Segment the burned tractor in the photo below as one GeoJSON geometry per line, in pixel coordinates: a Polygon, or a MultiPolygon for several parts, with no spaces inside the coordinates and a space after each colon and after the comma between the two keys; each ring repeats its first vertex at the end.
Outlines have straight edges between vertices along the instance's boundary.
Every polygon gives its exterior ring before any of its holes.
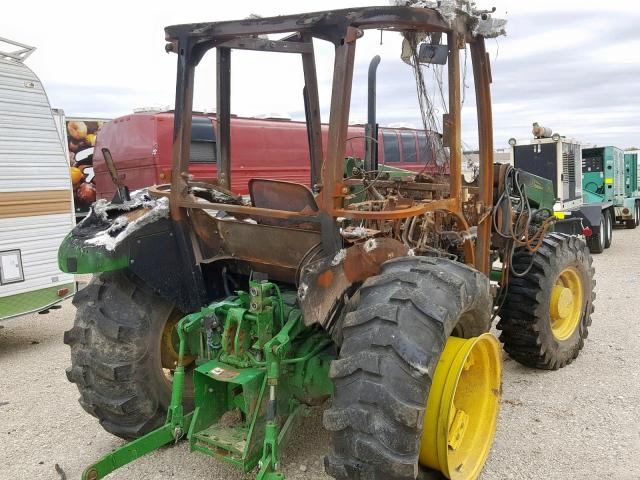
{"type": "Polygon", "coordinates": [[[167,51],[178,55],[172,182],[129,194],[109,161],[118,192],[113,202],[97,201],[90,215],[69,234],[60,249],[60,267],[67,272],[96,274],[90,284],[75,297],[77,320],[64,339],[71,346],[72,364],[66,375],[79,387],[81,404],[107,431],[130,441],[86,469],[83,479],[95,480],[161,446],[186,439],[191,449],[233,464],[263,480],[283,479],[280,457],[288,434],[306,406],[328,403],[323,424],[332,433],[324,468],[336,479],[415,479],[431,470],[453,479],[476,479],[486,461],[495,433],[501,388],[501,355],[498,341],[488,332],[498,312],[505,350],[522,364],[554,370],[576,358],[587,332],[592,310],[593,270],[584,240],[552,233],[554,219],[544,180],[492,162],[490,69],[483,36],[493,33],[494,20],[464,4],[441,2],[439,7],[373,7],[234,21],[166,27],[167,51]],[[345,153],[356,43],[366,29],[394,30],[405,35],[413,62],[441,63],[448,74],[448,108],[438,152],[443,163],[433,175],[389,175],[376,160],[375,123],[370,121],[367,154],[362,168],[351,167],[345,177],[345,153]],[[231,192],[230,89],[231,52],[234,48],[301,55],[311,168],[311,189],[300,184],[254,177],[249,184],[249,200],[231,192]],[[217,182],[196,181],[188,175],[194,76],[199,61],[209,49],[215,49],[217,65],[217,182]],[[480,148],[479,176],[469,185],[461,174],[461,50],[469,46],[473,63],[480,148]],[[323,146],[313,39],[331,42],[335,48],[328,143],[323,146]],[[278,41],[264,36],[285,33],[278,41]]]}

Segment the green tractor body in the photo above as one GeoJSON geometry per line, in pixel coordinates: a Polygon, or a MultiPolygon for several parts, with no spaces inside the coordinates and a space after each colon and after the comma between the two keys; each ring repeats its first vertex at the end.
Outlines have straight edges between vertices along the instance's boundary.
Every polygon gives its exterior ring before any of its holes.
{"type": "Polygon", "coordinates": [[[102,478],[118,467],[164,445],[186,437],[191,449],[230,463],[247,472],[260,465],[259,479],[284,478],[279,474],[271,474],[278,460],[278,453],[293,425],[306,406],[319,404],[332,395],[332,384],[329,378],[329,367],[336,354],[331,351],[332,339],[322,330],[305,328],[301,311],[294,307],[297,292],[281,292],[277,285],[267,282],[250,281],[249,292],[238,291],[235,296],[208,306],[181,319],[175,329],[175,347],[178,352],[178,359],[173,378],[172,396],[165,425],[115,451],[85,471],[83,479],[102,478]],[[192,371],[194,410],[186,413],[183,406],[185,367],[192,371]]]}

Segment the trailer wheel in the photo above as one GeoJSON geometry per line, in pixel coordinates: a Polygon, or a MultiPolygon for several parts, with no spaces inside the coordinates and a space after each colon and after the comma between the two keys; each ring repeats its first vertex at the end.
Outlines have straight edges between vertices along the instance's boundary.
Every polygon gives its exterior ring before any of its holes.
{"type": "Polygon", "coordinates": [[[594,230],[591,236],[587,237],[587,243],[590,253],[601,253],[604,251],[605,247],[606,225],[605,214],[601,212],[600,221],[598,233],[594,230]]]}
{"type": "Polygon", "coordinates": [[[612,243],[614,216],[611,209],[607,209],[605,212],[606,228],[606,234],[605,238],[604,247],[606,249],[610,247],[612,243]]]}
{"type": "Polygon", "coordinates": [[[635,229],[637,226],[637,222],[635,218],[630,219],[626,220],[625,221],[625,227],[628,229],[635,229]]]}
{"type": "Polygon", "coordinates": [[[539,250],[533,255],[527,250],[518,250],[514,256],[514,267],[521,272],[530,265],[530,271],[523,277],[511,277],[507,295],[497,327],[501,332],[500,339],[509,355],[523,365],[543,369],[559,369],[572,362],[578,355],[588,334],[595,297],[592,260],[584,241],[577,237],[554,233],[547,236],[539,250]]]}
{"type": "Polygon", "coordinates": [[[638,226],[639,222],[638,212],[639,210],[639,206],[638,202],[634,202],[634,207],[633,218],[625,221],[625,227],[628,229],[634,229],[638,226]]]}
{"type": "MultiPolygon", "coordinates": [[[[448,468],[448,452],[464,456],[465,475],[461,476],[452,468],[451,478],[474,478],[482,467],[490,449],[497,419],[500,387],[500,354],[491,354],[491,346],[481,337],[459,343],[482,346],[475,355],[478,360],[474,387],[466,387],[467,394],[481,395],[468,402],[483,411],[472,416],[464,438],[472,444],[456,451],[440,441],[440,451],[435,444],[421,444],[421,437],[431,438],[425,426],[427,398],[441,406],[431,410],[433,418],[447,422],[446,416],[456,412],[453,401],[443,400],[442,390],[434,384],[435,399],[428,395],[433,378],[443,372],[444,379],[451,363],[449,357],[461,359],[459,355],[441,355],[447,342],[447,350],[462,351],[446,341],[456,324],[470,315],[490,319],[492,301],[487,277],[464,265],[447,259],[419,257],[405,257],[384,263],[380,275],[368,279],[361,288],[359,307],[346,315],[343,325],[343,340],[338,359],[331,365],[334,393],[331,407],[324,413],[324,425],[331,433],[330,453],[325,459],[325,468],[328,474],[338,479],[399,480],[416,480],[421,459],[444,452],[440,465],[441,471],[448,468]]],[[[473,361],[462,361],[459,368],[472,367],[473,361]]],[[[450,397],[457,384],[454,380],[447,391],[450,397]]],[[[448,378],[459,379],[462,374],[454,368],[457,374],[448,378]]]]}
{"type": "MultiPolygon", "coordinates": [[[[171,396],[171,371],[175,365],[176,356],[173,328],[181,316],[173,306],[144,288],[123,272],[111,272],[95,275],[87,287],[76,294],[72,303],[78,308],[74,326],[64,334],[64,343],[71,347],[71,366],[66,372],[69,380],[77,385],[80,392],[79,402],[84,409],[99,420],[103,428],[114,435],[127,439],[137,438],[160,426],[164,423],[171,396]]],[[[185,386],[185,399],[188,409],[192,401],[192,394],[188,382],[185,386]]]]}

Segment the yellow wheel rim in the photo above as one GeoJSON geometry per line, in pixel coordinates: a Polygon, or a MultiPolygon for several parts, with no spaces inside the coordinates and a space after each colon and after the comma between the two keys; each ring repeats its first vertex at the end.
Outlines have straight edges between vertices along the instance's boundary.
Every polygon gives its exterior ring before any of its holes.
{"type": "Polygon", "coordinates": [[[581,278],[577,270],[573,267],[568,267],[561,272],[556,281],[551,293],[550,306],[550,320],[552,332],[554,336],[557,340],[565,340],[571,336],[579,325],[582,315],[583,293],[583,287],[581,278]]]}
{"type": "Polygon", "coordinates": [[[178,354],[176,346],[177,334],[175,330],[179,318],[169,318],[164,326],[161,338],[161,358],[163,368],[168,369],[175,369],[178,359],[178,354]]]}
{"type": "Polygon", "coordinates": [[[500,402],[502,368],[501,349],[498,340],[489,332],[478,337],[467,339],[450,337],[440,358],[434,376],[426,408],[419,458],[422,465],[438,470],[450,480],[471,480],[477,478],[485,463],[491,447],[495,433],[500,402]]]}
{"type": "MultiPolygon", "coordinates": [[[[160,354],[162,367],[164,376],[170,384],[173,378],[173,373],[177,365],[179,355],[178,350],[179,341],[175,328],[181,317],[177,314],[173,314],[164,325],[160,341],[160,354]]],[[[196,356],[185,356],[184,361],[185,368],[189,366],[195,361],[196,356]]]]}

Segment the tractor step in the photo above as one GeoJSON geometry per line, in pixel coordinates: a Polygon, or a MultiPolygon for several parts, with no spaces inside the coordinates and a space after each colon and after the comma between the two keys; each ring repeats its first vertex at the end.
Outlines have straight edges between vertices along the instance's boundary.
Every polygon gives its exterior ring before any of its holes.
{"type": "Polygon", "coordinates": [[[248,435],[248,428],[244,427],[235,427],[221,426],[216,424],[200,431],[193,436],[192,443],[204,448],[208,448],[213,454],[226,456],[227,455],[236,456],[240,459],[245,451],[248,435]]]}

